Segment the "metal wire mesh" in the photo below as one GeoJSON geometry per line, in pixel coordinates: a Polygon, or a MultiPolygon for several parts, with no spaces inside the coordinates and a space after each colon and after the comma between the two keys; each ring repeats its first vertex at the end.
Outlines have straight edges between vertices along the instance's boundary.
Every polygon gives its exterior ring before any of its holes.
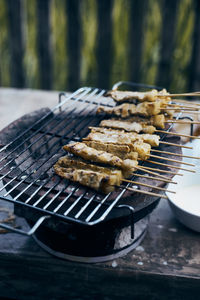
{"type": "Polygon", "coordinates": [[[47,112],[28,127],[20,131],[18,135],[13,138],[5,145],[3,145],[0,151],[0,169],[1,179],[4,185],[0,190],[2,194],[0,198],[21,205],[37,210],[43,213],[55,216],[65,220],[77,223],[89,225],[93,225],[103,221],[110,212],[119,202],[126,191],[126,188],[118,188],[113,198],[113,193],[105,195],[92,191],[88,188],[84,188],[77,184],[58,177],[53,173],[52,166],[62,154],[62,145],[72,141],[80,141],[88,132],[88,126],[97,126],[103,117],[96,115],[96,111],[99,105],[114,106],[115,104],[113,100],[108,101],[104,96],[105,90],[95,88],[85,87],[78,90],[69,96],[64,93],[60,94],[59,104],[52,110],[47,112]]]}

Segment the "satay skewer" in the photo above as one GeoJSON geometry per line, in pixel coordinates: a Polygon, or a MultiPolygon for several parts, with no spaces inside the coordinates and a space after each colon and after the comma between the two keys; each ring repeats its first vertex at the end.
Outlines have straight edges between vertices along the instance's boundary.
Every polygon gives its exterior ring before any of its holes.
{"type": "Polygon", "coordinates": [[[164,141],[159,141],[160,144],[164,144],[178,147],[183,148],[189,149],[193,149],[193,147],[186,146],[174,143],[172,143],[164,141]]]}
{"type": "MultiPolygon", "coordinates": [[[[139,173],[134,173],[133,176],[144,178],[150,179],[158,181],[160,181],[168,183],[176,184],[178,183],[169,179],[160,178],[146,175],[138,174],[139,173]]],[[[167,176],[166,178],[168,178],[167,176]]],[[[144,170],[143,171],[144,173],[144,170]]]]}
{"type": "MultiPolygon", "coordinates": [[[[200,139],[200,137],[188,135],[186,134],[179,134],[179,133],[162,130],[156,129],[157,128],[151,125],[146,125],[146,127],[144,123],[143,127],[140,123],[136,122],[130,122],[119,120],[121,121],[115,120],[102,120],[100,124],[100,128],[101,127],[117,130],[125,130],[126,132],[130,132],[139,133],[143,131],[144,133],[146,130],[146,133],[152,134],[157,132],[162,133],[179,136],[191,138],[196,139],[200,139]]],[[[93,127],[89,127],[89,129],[95,128],[93,127]]]]}
{"type": "Polygon", "coordinates": [[[142,190],[138,190],[130,187],[120,186],[116,186],[119,188],[121,187],[134,192],[138,192],[139,193],[148,195],[153,196],[159,196],[161,198],[168,199],[168,197],[164,195],[155,193],[142,190]]]}
{"type": "Polygon", "coordinates": [[[150,150],[151,152],[155,152],[165,154],[176,156],[184,157],[187,158],[196,159],[200,159],[200,157],[192,156],[185,155],[177,153],[170,152],[161,150],[153,149],[150,150]]]}
{"type": "Polygon", "coordinates": [[[182,99],[171,99],[171,101],[180,103],[184,103],[192,105],[200,106],[200,103],[197,103],[190,101],[182,99]]]}
{"type": "Polygon", "coordinates": [[[166,111],[174,111],[174,113],[179,113],[180,112],[190,114],[199,114],[200,112],[200,111],[193,111],[190,109],[181,109],[177,108],[179,109],[171,108],[160,108],[161,112],[163,109],[164,113],[166,111]]]}
{"type": "Polygon", "coordinates": [[[164,163],[153,161],[149,160],[145,161],[150,163],[159,165],[173,168],[186,171],[194,173],[196,173],[196,171],[194,170],[189,169],[176,166],[164,163]]]}
{"type": "MultiPolygon", "coordinates": [[[[175,172],[164,170],[159,170],[161,169],[157,170],[157,168],[156,170],[161,173],[166,173],[174,175],[183,176],[183,174],[175,172]]],[[[141,166],[139,167],[145,170],[145,171],[148,170],[155,170],[156,169],[155,168],[141,166]]]]}
{"type": "Polygon", "coordinates": [[[85,138],[82,140],[88,140],[93,139],[94,135],[95,134],[93,133],[98,134],[99,138],[104,136],[102,135],[104,134],[111,138],[115,135],[115,137],[119,137],[123,135],[130,138],[130,142],[132,143],[136,142],[141,141],[144,143],[150,144],[151,146],[156,147],[154,146],[158,147],[160,143],[161,144],[166,144],[168,145],[180,147],[180,148],[193,149],[192,147],[181,145],[179,144],[162,141],[158,140],[161,138],[157,135],[144,134],[140,134],[131,132],[124,132],[121,130],[114,130],[116,129],[111,130],[106,128],[98,127],[90,127],[91,131],[91,133],[85,138]],[[155,138],[154,139],[154,141],[149,139],[151,137],[155,138]]]}
{"type": "Polygon", "coordinates": [[[200,124],[200,121],[189,121],[175,120],[167,120],[163,122],[167,124],[169,123],[184,124],[200,124]]]}
{"type": "Polygon", "coordinates": [[[166,157],[156,155],[150,154],[150,157],[156,158],[169,161],[174,162],[181,164],[182,164],[195,167],[195,164],[193,164],[181,161],[174,159],[173,159],[166,157]]]}
{"type": "Polygon", "coordinates": [[[171,193],[174,193],[175,195],[176,192],[169,190],[166,188],[159,187],[155,187],[151,185],[144,183],[136,181],[134,181],[126,179],[122,179],[123,182],[126,182],[131,183],[137,185],[139,185],[152,188],[155,189],[157,189],[163,191],[167,191],[171,193]]]}
{"type": "Polygon", "coordinates": [[[166,134],[178,136],[190,138],[196,139],[200,139],[200,137],[196,136],[189,135],[185,134],[180,134],[176,132],[165,131],[163,130],[157,130],[156,128],[155,132],[163,133],[166,134]]]}
{"type": "MultiPolygon", "coordinates": [[[[67,157],[61,157],[58,161],[54,166],[54,171],[55,169],[56,174],[69,180],[78,182],[86,186],[91,187],[97,190],[106,193],[112,192],[114,187],[120,187],[121,183],[124,179],[121,171],[92,165],[89,163],[75,159],[67,157]]],[[[153,189],[157,187],[148,185],[153,189]]],[[[140,190],[135,190],[139,192],[147,192],[140,190]]],[[[136,182],[129,181],[134,184],[136,182]]],[[[159,194],[155,194],[159,196],[159,194]]]]}
{"type": "Polygon", "coordinates": [[[167,108],[169,107],[161,107],[160,110],[168,111],[172,110],[170,111],[180,112],[195,113],[196,113],[196,114],[200,112],[198,109],[194,109],[194,110],[190,108],[183,108],[177,107],[179,108],[171,107],[167,108]]]}
{"type": "Polygon", "coordinates": [[[172,93],[167,94],[169,93],[163,94],[162,93],[162,97],[177,97],[182,96],[180,97],[185,96],[193,97],[196,96],[200,96],[200,92],[192,92],[190,93],[179,93],[181,94],[176,93],[172,94],[172,93]]]}
{"type": "MultiPolygon", "coordinates": [[[[153,168],[150,169],[148,166],[147,168],[142,166],[138,167],[135,167],[135,169],[148,173],[153,175],[158,176],[163,179],[168,180],[168,177],[160,174],[156,172],[150,171],[152,170],[156,170],[153,168]]],[[[136,173],[132,174],[135,175],[135,174],[136,173]]]]}
{"type": "Polygon", "coordinates": [[[184,105],[177,104],[173,103],[168,103],[167,105],[171,107],[176,107],[174,108],[178,107],[176,108],[181,108],[188,109],[186,108],[190,109],[199,110],[200,108],[194,106],[184,105]]]}

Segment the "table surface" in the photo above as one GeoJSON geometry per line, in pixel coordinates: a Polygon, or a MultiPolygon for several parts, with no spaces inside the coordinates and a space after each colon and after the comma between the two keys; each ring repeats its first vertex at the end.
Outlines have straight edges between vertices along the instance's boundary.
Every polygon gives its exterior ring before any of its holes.
{"type": "MultiPolygon", "coordinates": [[[[62,299],[68,295],[69,299],[130,299],[134,296],[138,299],[171,299],[191,299],[191,293],[199,296],[200,288],[200,234],[186,228],[175,219],[166,200],[161,200],[158,206],[151,215],[148,231],[142,243],[134,250],[124,257],[106,263],[92,264],[86,264],[70,262],[53,257],[41,249],[32,238],[12,233],[0,234],[0,297],[6,297],[10,299],[52,299],[62,299]]],[[[24,114],[39,108],[47,106],[52,107],[57,104],[58,92],[50,92],[26,90],[6,89],[0,88],[0,102],[1,106],[0,115],[0,128],[4,127],[11,122],[24,114]]],[[[12,215],[13,211],[12,204],[0,200],[0,220],[6,218],[8,213],[12,215]]],[[[14,223],[27,230],[27,225],[23,219],[16,217],[14,223]]]]}

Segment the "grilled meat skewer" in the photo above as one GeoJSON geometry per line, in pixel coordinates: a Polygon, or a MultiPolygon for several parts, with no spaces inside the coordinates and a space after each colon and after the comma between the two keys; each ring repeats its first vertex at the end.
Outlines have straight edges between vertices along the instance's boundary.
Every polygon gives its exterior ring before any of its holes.
{"type": "Polygon", "coordinates": [[[127,177],[130,172],[130,176],[136,169],[134,168],[138,166],[137,160],[135,160],[127,159],[123,160],[117,156],[115,156],[112,154],[108,152],[103,151],[92,148],[83,143],[80,142],[74,143],[63,146],[63,149],[66,151],[81,157],[82,158],[89,161],[94,162],[106,164],[120,168],[125,171],[126,171],[126,175],[127,177]]]}
{"type": "Polygon", "coordinates": [[[148,101],[153,102],[157,100],[158,99],[166,99],[166,101],[170,101],[171,100],[170,95],[168,96],[169,93],[167,93],[166,89],[159,91],[155,89],[152,89],[152,90],[145,92],[124,91],[114,90],[109,91],[106,96],[109,96],[117,102],[119,103],[126,102],[132,102],[136,100],[141,101],[139,102],[148,101]]]}
{"type": "Polygon", "coordinates": [[[123,145],[127,145],[133,152],[137,152],[140,159],[146,160],[149,158],[151,147],[150,145],[141,141],[137,141],[133,142],[133,139],[130,138],[130,136],[127,136],[121,133],[122,134],[107,134],[99,132],[92,132],[85,138],[83,138],[83,141],[92,141],[104,143],[108,144],[108,143],[112,144],[123,145]]]}
{"type": "Polygon", "coordinates": [[[108,193],[114,191],[116,185],[119,186],[123,178],[121,170],[116,170],[112,168],[107,168],[94,165],[85,162],[79,159],[70,158],[66,156],[67,157],[61,157],[58,161],[54,166],[54,170],[56,174],[62,177],[73,181],[78,182],[83,185],[90,187],[96,190],[107,194],[108,193]]]}
{"type": "Polygon", "coordinates": [[[103,133],[109,136],[116,136],[116,135],[123,138],[124,137],[130,138],[131,140],[131,142],[140,141],[150,144],[153,147],[158,147],[159,145],[159,141],[160,137],[159,135],[145,134],[140,134],[133,132],[126,132],[123,130],[117,130],[105,128],[99,127],[88,127],[90,128],[92,133],[94,133],[98,132],[103,133]]]}
{"type": "Polygon", "coordinates": [[[130,150],[132,149],[127,145],[119,144],[121,145],[116,144],[104,143],[96,141],[90,141],[85,140],[84,143],[88,146],[97,150],[99,150],[111,153],[121,158],[122,159],[128,159],[137,160],[138,158],[138,153],[130,150]]]}
{"type": "Polygon", "coordinates": [[[135,132],[139,133],[142,132],[152,134],[156,131],[156,128],[154,126],[150,125],[143,124],[138,122],[131,122],[123,120],[111,119],[107,119],[109,120],[102,120],[100,123],[100,127],[104,127],[116,129],[120,129],[124,130],[128,132],[135,132]]]}
{"type": "Polygon", "coordinates": [[[173,116],[174,112],[174,110],[167,110],[166,106],[164,106],[162,101],[158,100],[158,101],[150,103],[149,102],[145,102],[137,104],[138,105],[126,103],[113,107],[109,108],[111,107],[100,106],[97,110],[97,114],[104,113],[111,115],[122,116],[120,117],[125,118],[136,115],[147,117],[157,115],[161,113],[161,111],[164,112],[171,117],[173,116]]]}

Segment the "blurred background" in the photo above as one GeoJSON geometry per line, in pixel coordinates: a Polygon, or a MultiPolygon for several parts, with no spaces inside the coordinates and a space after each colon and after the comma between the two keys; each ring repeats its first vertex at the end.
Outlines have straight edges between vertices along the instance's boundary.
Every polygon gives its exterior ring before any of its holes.
{"type": "Polygon", "coordinates": [[[0,0],[0,87],[12,87],[54,90],[65,90],[72,91],[81,86],[96,86],[102,88],[110,88],[116,81],[125,80],[162,86],[173,92],[194,91],[200,89],[200,0],[194,0],[61,0],[0,0]]]}

